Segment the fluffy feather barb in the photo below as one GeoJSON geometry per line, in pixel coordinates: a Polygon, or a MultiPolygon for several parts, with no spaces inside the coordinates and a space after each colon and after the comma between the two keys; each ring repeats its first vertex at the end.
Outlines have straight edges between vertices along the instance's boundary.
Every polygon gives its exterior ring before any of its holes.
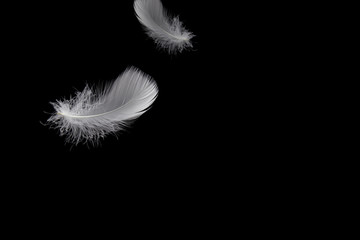
{"type": "Polygon", "coordinates": [[[183,49],[192,47],[190,40],[194,35],[186,30],[182,25],[178,17],[171,18],[164,9],[160,0],[135,0],[134,4],[134,8],[138,19],[144,26],[148,35],[162,48],[166,49],[170,53],[181,52],[183,49]]]}
{"type": "Polygon", "coordinates": [[[98,143],[100,139],[111,133],[121,130],[133,120],[137,118],[145,112],[149,108],[156,98],[158,93],[158,89],[155,83],[150,77],[134,67],[128,69],[112,83],[101,88],[93,89],[86,86],[84,90],[69,100],[58,101],[52,104],[56,111],[48,120],[51,125],[60,129],[60,135],[67,135],[67,141],[76,144],[83,142],[90,142],[94,144],[98,143]]]}

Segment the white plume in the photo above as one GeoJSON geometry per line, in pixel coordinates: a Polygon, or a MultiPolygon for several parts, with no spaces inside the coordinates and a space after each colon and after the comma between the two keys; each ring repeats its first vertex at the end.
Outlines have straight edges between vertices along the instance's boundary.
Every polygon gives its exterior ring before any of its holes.
{"type": "Polygon", "coordinates": [[[190,40],[194,35],[186,30],[182,25],[178,17],[171,18],[163,7],[160,0],[135,0],[134,7],[138,20],[143,24],[148,35],[154,40],[156,44],[162,48],[166,49],[170,54],[172,53],[181,52],[183,49],[192,47],[190,40]]]}
{"type": "Polygon", "coordinates": [[[60,135],[67,135],[66,141],[76,145],[80,142],[90,142],[96,146],[100,139],[111,133],[115,133],[129,124],[131,120],[134,120],[147,111],[158,95],[158,89],[156,84],[151,77],[147,75],[136,68],[132,67],[127,69],[112,83],[93,89],[87,86],[82,92],[78,92],[75,97],[68,100],[57,101],[56,103],[52,103],[56,111],[47,121],[52,126],[60,129],[60,135]]]}

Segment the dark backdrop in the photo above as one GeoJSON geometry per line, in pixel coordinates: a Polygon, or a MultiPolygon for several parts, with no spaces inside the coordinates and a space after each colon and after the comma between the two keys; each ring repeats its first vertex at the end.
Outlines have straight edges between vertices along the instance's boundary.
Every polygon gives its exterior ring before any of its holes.
{"type": "Polygon", "coordinates": [[[17,154],[27,153],[18,157],[30,165],[48,165],[56,169],[84,167],[98,167],[111,170],[128,169],[132,171],[153,169],[173,169],[180,172],[186,169],[216,168],[225,159],[267,154],[272,151],[270,145],[275,143],[279,131],[277,125],[285,125],[292,119],[292,115],[279,116],[292,107],[282,108],[289,101],[283,101],[283,94],[293,95],[295,87],[282,79],[297,78],[297,72],[290,72],[292,63],[287,55],[293,54],[292,46],[287,47],[286,42],[291,42],[292,35],[281,36],[280,31],[287,31],[286,26],[278,21],[275,13],[268,12],[266,6],[257,4],[242,4],[235,9],[224,3],[190,1],[163,1],[165,8],[174,15],[178,15],[186,28],[195,34],[192,49],[177,55],[170,55],[156,48],[154,42],[148,38],[134,13],[132,0],[113,3],[28,3],[2,9],[11,13],[4,20],[6,63],[3,69],[11,72],[5,82],[11,85],[5,89],[15,96],[15,104],[5,104],[16,118],[5,118],[10,130],[6,148],[17,154]],[[84,88],[85,84],[95,85],[100,82],[112,81],[129,66],[135,66],[154,78],[159,88],[159,95],[152,108],[135,121],[131,127],[117,136],[107,136],[98,147],[80,145],[76,146],[66,145],[63,137],[59,136],[58,132],[43,125],[53,111],[50,102],[65,98],[84,88]]]}
{"type": "Polygon", "coordinates": [[[172,13],[179,16],[186,28],[195,34],[192,49],[173,56],[157,48],[152,39],[148,38],[134,14],[133,1],[117,1],[117,3],[91,3],[77,4],[67,3],[27,4],[15,7],[16,15],[8,19],[10,32],[12,32],[9,62],[14,64],[10,82],[12,86],[21,85],[19,103],[24,106],[20,113],[15,109],[16,114],[25,113],[26,119],[20,118],[16,128],[21,133],[13,135],[8,142],[11,147],[20,146],[22,150],[14,150],[14,153],[27,153],[18,159],[26,160],[25,166],[32,167],[37,166],[45,171],[49,168],[58,171],[66,169],[94,168],[98,167],[104,171],[162,171],[169,172],[202,167],[210,163],[207,156],[218,149],[211,147],[220,139],[216,137],[223,127],[218,122],[222,117],[222,113],[216,106],[221,98],[222,92],[216,93],[214,89],[220,90],[221,86],[215,80],[215,67],[227,59],[217,57],[217,47],[209,43],[219,41],[218,36],[214,35],[207,24],[213,20],[211,11],[189,1],[163,1],[164,6],[172,13]],[[73,95],[77,90],[82,90],[86,84],[95,85],[100,82],[112,81],[129,66],[134,66],[153,77],[159,88],[159,95],[152,108],[135,121],[133,125],[117,137],[109,136],[102,140],[100,146],[94,147],[80,144],[76,146],[65,144],[64,137],[60,137],[57,131],[43,125],[53,111],[50,102],[73,95]]]}
{"type": "MultiPolygon", "coordinates": [[[[194,48],[174,56],[158,50],[144,32],[133,11],[133,0],[125,1],[120,0],[116,3],[72,3],[58,2],[13,4],[2,8],[3,13],[2,44],[3,53],[2,72],[11,72],[2,75],[3,103],[3,124],[2,167],[3,187],[8,187],[10,194],[5,194],[21,210],[30,212],[29,217],[41,215],[39,210],[50,211],[45,217],[72,214],[69,206],[83,211],[85,216],[91,215],[93,206],[104,208],[104,213],[131,208],[132,204],[149,216],[158,215],[157,209],[166,209],[164,217],[180,215],[197,227],[199,222],[193,213],[210,218],[217,213],[233,213],[237,207],[249,210],[254,217],[253,210],[261,208],[274,192],[273,188],[288,182],[288,177],[281,174],[294,175],[298,166],[291,160],[301,155],[309,143],[298,138],[299,144],[293,141],[304,128],[302,123],[312,122],[312,116],[306,119],[300,112],[290,111],[299,109],[291,98],[302,85],[311,88],[301,75],[308,63],[308,58],[293,61],[292,56],[297,57],[302,45],[292,43],[300,34],[288,34],[295,26],[269,7],[259,2],[234,6],[228,1],[163,0],[165,8],[179,17],[186,27],[196,35],[193,40],[194,48]],[[49,102],[68,97],[88,84],[113,80],[129,66],[135,66],[154,78],[159,88],[159,95],[152,108],[144,114],[126,131],[115,137],[107,136],[98,147],[65,145],[64,139],[56,131],[43,126],[53,109],[49,102]],[[98,204],[97,199],[103,200],[105,204],[98,204]],[[242,203],[235,196],[240,195],[242,203]]],[[[307,96],[302,93],[297,101],[304,102],[307,96]]],[[[287,8],[286,12],[291,16],[293,9],[287,8]]]]}
{"type": "Polygon", "coordinates": [[[7,83],[11,83],[8,91],[16,93],[16,107],[10,109],[18,118],[7,120],[12,127],[7,144],[13,153],[26,153],[27,158],[35,159],[39,166],[46,164],[68,168],[69,164],[75,166],[101,166],[106,163],[104,167],[117,170],[131,167],[133,171],[139,166],[145,169],[169,165],[178,171],[195,168],[212,167],[233,156],[229,150],[235,150],[236,155],[245,157],[247,153],[258,152],[258,144],[269,140],[266,131],[271,130],[271,118],[275,111],[269,100],[276,98],[276,94],[269,95],[270,89],[277,86],[279,75],[272,75],[278,60],[276,45],[271,44],[276,32],[270,23],[261,18],[261,6],[240,5],[236,10],[226,5],[213,2],[201,3],[190,1],[163,1],[163,4],[168,11],[179,16],[186,28],[195,34],[192,41],[194,48],[177,55],[170,55],[156,48],[154,42],[148,38],[134,14],[133,1],[118,1],[114,3],[31,3],[8,7],[10,15],[4,20],[7,40],[3,47],[6,51],[6,70],[10,71],[7,83]],[[49,117],[53,109],[49,102],[68,97],[78,90],[82,90],[87,83],[91,85],[113,80],[129,66],[135,66],[154,78],[159,88],[159,95],[152,108],[135,121],[131,127],[117,136],[107,136],[98,147],[80,145],[76,146],[66,145],[64,137],[60,137],[57,131],[42,125],[49,117]]]}

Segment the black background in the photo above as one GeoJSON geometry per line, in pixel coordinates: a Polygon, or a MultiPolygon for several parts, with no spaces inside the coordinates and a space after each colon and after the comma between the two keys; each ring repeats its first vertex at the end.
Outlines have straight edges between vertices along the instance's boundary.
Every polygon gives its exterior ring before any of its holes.
{"type": "MultiPolygon", "coordinates": [[[[174,14],[179,15],[186,28],[195,34],[192,50],[173,56],[156,48],[152,40],[147,37],[133,12],[133,0],[108,3],[93,2],[78,3],[53,2],[41,3],[22,3],[2,10],[10,13],[3,18],[3,70],[11,73],[3,77],[4,107],[9,106],[4,118],[5,145],[2,157],[3,185],[9,188],[11,200],[34,215],[38,210],[32,206],[32,198],[42,210],[47,206],[54,211],[47,216],[66,214],[68,205],[90,215],[88,203],[108,211],[122,210],[133,204],[151,216],[156,215],[158,209],[172,209],[168,216],[192,214],[211,217],[222,198],[221,209],[225,208],[240,194],[243,200],[260,206],[274,194],[274,188],[287,181],[301,165],[288,160],[302,155],[305,149],[316,145],[300,139],[293,141],[312,119],[300,113],[297,101],[291,101],[302,86],[313,87],[301,76],[310,63],[302,58],[293,61],[306,46],[293,42],[301,37],[299,33],[289,34],[289,30],[297,26],[291,22],[286,25],[286,18],[262,3],[240,4],[236,8],[227,2],[183,0],[179,1],[163,0],[164,7],[174,14]],[[66,145],[63,137],[59,137],[58,132],[42,125],[54,110],[49,102],[68,97],[85,86],[113,80],[129,66],[135,66],[154,78],[159,88],[159,95],[152,108],[139,118],[126,132],[122,132],[117,138],[108,135],[99,147],[66,145]]],[[[297,100],[303,104],[307,97],[305,91],[297,100]]],[[[289,7],[285,13],[291,15],[294,8],[289,7]]],[[[312,40],[303,38],[300,43],[312,40]]],[[[230,209],[218,212],[234,211],[230,209]]]]}
{"type": "Polygon", "coordinates": [[[139,175],[153,172],[178,176],[183,173],[207,173],[206,169],[228,169],[228,164],[250,165],[254,162],[248,159],[265,156],[282,149],[299,126],[290,125],[293,120],[300,117],[288,112],[297,105],[285,100],[296,94],[297,82],[302,73],[293,69],[296,64],[289,56],[297,54],[298,45],[290,45],[298,37],[290,34],[281,35],[296,25],[285,24],[282,18],[263,4],[242,4],[232,9],[227,3],[183,1],[163,1],[164,7],[170,12],[179,16],[185,27],[196,35],[192,40],[194,48],[177,55],[170,55],[156,48],[154,42],[148,38],[133,11],[133,0],[108,3],[32,3],[3,8],[11,13],[4,20],[6,64],[3,68],[11,72],[6,81],[8,91],[15,96],[15,104],[8,104],[15,118],[5,118],[9,127],[5,150],[10,150],[12,158],[20,159],[23,169],[30,168],[49,173],[73,171],[74,177],[80,172],[100,173],[105,174],[112,172],[117,177],[117,170],[132,174],[139,171],[139,175]],[[101,146],[97,147],[82,145],[75,146],[67,145],[57,131],[43,125],[53,111],[50,102],[63,98],[68,98],[78,90],[82,90],[86,84],[95,85],[100,82],[113,80],[129,66],[135,66],[154,78],[159,88],[159,95],[151,109],[144,114],[126,131],[119,134],[118,139],[111,135],[101,141],[101,146]],[[241,162],[235,159],[247,159],[241,162]]]}
{"type": "Polygon", "coordinates": [[[225,155],[217,156],[221,143],[229,139],[221,138],[224,126],[220,121],[227,115],[232,113],[219,108],[224,93],[220,90],[230,83],[222,74],[219,80],[216,72],[227,59],[219,56],[225,46],[218,34],[214,34],[214,30],[226,33],[225,28],[219,28],[222,15],[213,16],[214,7],[209,4],[206,8],[191,1],[163,1],[164,6],[172,13],[179,16],[185,27],[195,35],[192,41],[193,48],[176,55],[171,55],[157,48],[152,39],[148,38],[133,12],[133,1],[117,1],[117,3],[55,3],[22,5],[14,8],[16,14],[6,19],[10,33],[8,49],[9,54],[8,63],[15,67],[8,69],[12,72],[9,82],[12,90],[21,84],[18,103],[22,105],[20,112],[15,108],[15,114],[22,116],[16,122],[16,134],[12,133],[7,143],[11,152],[23,169],[29,168],[41,172],[49,177],[64,173],[74,177],[82,174],[116,176],[124,174],[150,175],[154,172],[169,175],[185,173],[190,175],[204,168],[212,168],[216,161],[209,159],[209,155],[219,160],[225,155]],[[131,127],[117,136],[109,136],[104,139],[99,147],[65,144],[64,137],[60,137],[57,131],[43,125],[54,110],[49,103],[57,99],[68,98],[78,90],[82,90],[86,84],[95,85],[99,82],[112,81],[129,66],[135,66],[154,78],[159,88],[159,95],[152,108],[138,119],[131,127]]]}
{"type": "Polygon", "coordinates": [[[121,219],[136,228],[133,232],[139,233],[138,221],[154,223],[163,228],[163,222],[167,222],[166,228],[176,234],[188,229],[201,231],[201,235],[219,230],[221,236],[230,229],[257,227],[252,233],[269,232],[257,226],[259,222],[280,224],[275,218],[284,219],[293,226],[292,216],[313,216],[312,208],[321,208],[322,203],[313,205],[316,197],[328,183],[328,177],[321,177],[323,172],[335,173],[324,168],[329,164],[316,161],[334,150],[321,148],[322,136],[328,136],[332,133],[326,125],[327,119],[317,119],[329,98],[323,98],[319,93],[325,92],[323,72],[333,73],[331,69],[321,67],[322,46],[329,57],[332,47],[322,44],[328,40],[316,42],[316,33],[324,24],[314,25],[312,19],[304,26],[312,6],[306,6],[304,11],[297,3],[290,5],[256,2],[233,5],[233,1],[162,0],[165,8],[179,17],[186,27],[196,35],[193,40],[194,48],[173,57],[157,49],[152,40],[147,37],[134,14],[132,1],[119,1],[115,3],[91,2],[34,2],[20,3],[12,2],[10,6],[1,6],[2,33],[1,56],[2,106],[1,185],[4,210],[10,213],[5,222],[16,227],[12,232],[39,233],[45,229],[57,233],[69,228],[78,229],[83,218],[105,222],[109,229],[119,228],[121,219]],[[154,78],[159,88],[159,95],[152,108],[139,118],[131,127],[116,138],[110,135],[102,141],[99,147],[65,145],[64,139],[56,131],[42,125],[53,111],[50,102],[63,97],[67,98],[77,90],[82,90],[86,83],[93,84],[114,79],[129,66],[135,66],[154,78]],[[64,220],[60,228],[53,222],[53,218],[64,220]],[[315,185],[312,176],[318,176],[321,180],[315,185]],[[223,222],[225,232],[220,227],[219,221],[223,222]],[[18,226],[21,221],[28,229],[18,226]],[[174,218],[181,224],[172,223],[174,218]]]}
{"type": "MultiPolygon", "coordinates": [[[[246,82],[240,79],[247,70],[247,59],[236,54],[236,47],[242,40],[230,32],[221,22],[228,22],[228,13],[212,2],[205,5],[191,1],[164,1],[164,7],[179,17],[187,29],[194,33],[193,48],[174,56],[157,49],[152,40],[148,38],[134,14],[133,1],[118,1],[114,3],[30,3],[12,7],[10,16],[4,20],[7,24],[6,64],[9,73],[6,87],[10,94],[16,94],[16,107],[13,103],[10,108],[16,119],[5,119],[9,127],[6,144],[3,164],[4,184],[15,197],[10,199],[16,204],[24,206],[19,208],[34,214],[32,204],[42,209],[49,207],[54,212],[49,215],[68,213],[67,207],[77,209],[87,215],[92,214],[87,207],[90,202],[98,206],[94,201],[106,201],[101,206],[107,211],[116,211],[134,204],[145,211],[156,211],[155,206],[168,208],[176,205],[177,212],[186,212],[190,204],[205,213],[207,207],[198,196],[215,189],[226,192],[228,187],[220,182],[234,182],[237,175],[229,174],[238,158],[248,152],[252,140],[248,138],[246,123],[241,135],[237,134],[233,122],[240,124],[235,118],[239,115],[244,118],[245,104],[238,105],[234,98],[246,99],[235,89],[246,82]],[[58,99],[67,98],[78,90],[82,90],[86,83],[93,84],[113,80],[129,66],[135,66],[154,78],[159,88],[159,95],[151,109],[137,119],[131,127],[117,137],[107,136],[98,147],[82,145],[75,146],[67,145],[57,131],[43,125],[54,110],[49,103],[58,99]],[[236,75],[224,74],[232,69],[241,70],[236,75]],[[229,149],[240,151],[234,155],[229,149]],[[183,202],[179,206],[174,201],[183,202]],[[119,207],[110,207],[120,203],[119,207]]],[[[248,164],[242,160],[241,165],[248,164]]]]}
{"type": "MultiPolygon", "coordinates": [[[[74,174],[84,167],[91,172],[125,171],[132,173],[139,171],[143,173],[154,171],[171,174],[191,171],[202,172],[232,163],[224,160],[251,157],[269,153],[270,148],[264,146],[277,140],[273,136],[275,116],[278,112],[276,105],[279,98],[275,90],[281,83],[279,79],[283,77],[276,72],[278,68],[285,69],[286,54],[281,60],[277,41],[286,41],[277,37],[279,27],[274,24],[275,14],[272,22],[265,21],[266,6],[242,4],[234,10],[226,4],[209,2],[205,4],[192,1],[163,1],[164,7],[175,15],[179,15],[186,28],[194,33],[193,48],[178,55],[170,55],[156,47],[152,39],[148,38],[133,12],[133,1],[120,1],[109,3],[33,3],[11,7],[10,15],[4,20],[7,31],[5,44],[7,68],[11,73],[6,83],[10,83],[9,91],[16,93],[18,107],[11,109],[17,117],[8,121],[13,128],[7,142],[8,148],[26,167],[52,170],[61,172],[74,170],[74,174]],[[82,145],[74,146],[65,144],[64,138],[59,136],[58,132],[43,125],[53,111],[50,102],[65,98],[84,88],[85,84],[95,85],[99,82],[112,81],[129,66],[135,66],[154,78],[159,88],[159,95],[152,108],[138,119],[128,130],[119,134],[118,139],[111,135],[101,141],[101,146],[97,147],[82,145]]],[[[247,165],[249,161],[234,162],[247,165]]],[[[285,123],[286,118],[279,121],[285,123]]]]}

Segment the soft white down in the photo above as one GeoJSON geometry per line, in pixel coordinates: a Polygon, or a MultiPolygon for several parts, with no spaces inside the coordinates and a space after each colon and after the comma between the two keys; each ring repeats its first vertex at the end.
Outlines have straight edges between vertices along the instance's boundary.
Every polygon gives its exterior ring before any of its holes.
{"type": "Polygon", "coordinates": [[[135,0],[134,4],[134,8],[138,19],[144,26],[147,34],[151,37],[160,48],[167,50],[169,54],[180,52],[185,49],[193,47],[190,40],[194,35],[190,32],[185,29],[180,21],[178,17],[170,17],[169,15],[163,7],[160,0],[135,0]]]}

